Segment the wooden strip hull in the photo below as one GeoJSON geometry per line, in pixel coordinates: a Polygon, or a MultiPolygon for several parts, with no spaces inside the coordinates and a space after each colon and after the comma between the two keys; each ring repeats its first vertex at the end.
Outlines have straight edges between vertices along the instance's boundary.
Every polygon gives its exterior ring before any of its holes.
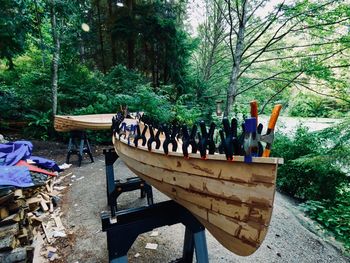
{"type": "Polygon", "coordinates": [[[136,147],[127,145],[126,141],[113,138],[115,148],[119,156],[134,173],[183,206],[193,213],[221,244],[231,251],[242,256],[250,255],[260,246],[266,235],[272,212],[277,171],[277,165],[282,160],[275,158],[255,158],[253,163],[244,163],[242,157],[236,157],[234,162],[226,161],[225,155],[212,155],[206,160],[201,160],[198,154],[192,154],[188,160],[178,153],[171,153],[167,156],[160,151],[155,150],[150,152],[143,146],[136,147]]]}
{"type": "Polygon", "coordinates": [[[54,124],[55,130],[61,132],[65,132],[75,130],[107,130],[111,128],[112,123],[112,119],[115,114],[96,114],[92,115],[88,115],[70,116],[64,116],[56,115],[54,120],[54,124]]]}

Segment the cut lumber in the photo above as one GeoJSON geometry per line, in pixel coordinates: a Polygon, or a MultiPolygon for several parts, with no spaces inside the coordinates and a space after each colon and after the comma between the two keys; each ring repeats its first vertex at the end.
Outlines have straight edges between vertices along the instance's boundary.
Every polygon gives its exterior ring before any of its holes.
{"type": "Polygon", "coordinates": [[[66,229],[65,228],[62,223],[61,218],[58,216],[54,216],[53,218],[58,229],[62,230],[66,229]]]}
{"type": "Polygon", "coordinates": [[[9,216],[9,211],[7,207],[1,207],[0,210],[0,218],[1,220],[9,216]]]}
{"type": "Polygon", "coordinates": [[[41,207],[44,212],[48,211],[49,209],[46,203],[43,199],[41,199],[40,204],[41,207]]]}
{"type": "Polygon", "coordinates": [[[1,238],[8,235],[17,235],[19,231],[19,227],[18,223],[16,223],[14,224],[1,227],[0,228],[0,238],[1,238]]]}
{"type": "Polygon", "coordinates": [[[19,198],[23,198],[24,196],[23,197],[23,193],[22,189],[16,189],[14,193],[14,196],[17,200],[19,198]]]}
{"type": "Polygon", "coordinates": [[[0,222],[0,226],[10,225],[11,224],[19,222],[24,219],[24,211],[22,208],[18,213],[11,215],[4,219],[0,222]]]}
{"type": "Polygon", "coordinates": [[[42,199],[37,197],[32,197],[28,199],[27,198],[26,202],[29,207],[29,210],[32,211],[33,211],[38,208],[39,205],[42,199]]]}
{"type": "Polygon", "coordinates": [[[50,244],[51,242],[51,240],[47,229],[44,223],[41,224],[46,238],[48,243],[50,244]]]}

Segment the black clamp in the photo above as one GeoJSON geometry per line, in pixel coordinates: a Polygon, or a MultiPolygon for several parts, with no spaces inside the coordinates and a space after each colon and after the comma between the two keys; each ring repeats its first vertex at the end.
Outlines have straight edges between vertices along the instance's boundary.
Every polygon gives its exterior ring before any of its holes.
{"type": "Polygon", "coordinates": [[[227,118],[224,118],[222,122],[223,124],[224,130],[220,130],[219,132],[221,140],[221,143],[219,147],[219,151],[225,153],[227,160],[231,160],[233,159],[233,155],[238,155],[240,152],[240,146],[239,142],[237,138],[237,121],[234,117],[231,121],[231,127],[227,118]],[[225,132],[225,137],[224,135],[225,132]]]}
{"type": "Polygon", "coordinates": [[[156,135],[154,135],[154,131],[152,125],[149,125],[150,138],[148,139],[147,144],[148,150],[151,151],[152,149],[152,143],[155,142],[156,144],[155,149],[159,149],[161,144],[159,137],[161,131],[160,130],[160,129],[157,130],[156,135]]]}
{"type": "Polygon", "coordinates": [[[111,127],[113,134],[118,133],[119,133],[120,129],[120,125],[124,119],[123,115],[119,112],[114,116],[113,115],[112,121],[112,125],[111,127]]]}
{"type": "Polygon", "coordinates": [[[163,130],[166,138],[165,139],[163,143],[163,149],[165,154],[167,155],[169,151],[168,148],[169,144],[172,144],[172,151],[175,152],[176,152],[177,148],[178,144],[177,146],[176,136],[178,132],[178,127],[175,125],[174,124],[172,128],[172,132],[171,135],[167,126],[163,126],[163,130]]]}
{"type": "Polygon", "coordinates": [[[138,145],[138,140],[141,139],[142,141],[142,146],[145,146],[147,141],[146,137],[145,136],[148,126],[146,125],[145,125],[143,130],[141,134],[140,127],[139,125],[136,125],[137,134],[136,135],[134,138],[134,143],[136,148],[138,145]]]}
{"type": "Polygon", "coordinates": [[[257,127],[257,133],[258,149],[258,156],[262,156],[263,152],[263,147],[261,141],[261,134],[263,129],[263,125],[260,123],[257,127]]]}
{"type": "Polygon", "coordinates": [[[198,147],[199,153],[200,151],[201,158],[206,158],[207,150],[208,147],[209,149],[209,154],[214,154],[215,150],[215,145],[213,137],[215,128],[215,123],[211,123],[209,131],[209,133],[207,133],[206,127],[204,121],[201,121],[200,124],[201,134],[198,133],[199,140],[198,147]]]}
{"type": "Polygon", "coordinates": [[[182,139],[183,143],[182,147],[183,153],[186,158],[188,158],[188,149],[189,145],[191,145],[192,151],[192,153],[196,153],[197,151],[197,144],[195,140],[195,138],[197,131],[197,126],[195,125],[193,125],[191,132],[191,134],[189,135],[187,126],[185,124],[182,128],[183,137],[182,139]]]}

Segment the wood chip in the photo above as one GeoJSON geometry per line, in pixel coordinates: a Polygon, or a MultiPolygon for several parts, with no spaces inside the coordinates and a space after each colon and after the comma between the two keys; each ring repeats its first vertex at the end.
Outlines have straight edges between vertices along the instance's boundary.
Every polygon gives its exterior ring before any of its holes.
{"type": "Polygon", "coordinates": [[[43,211],[45,212],[49,210],[49,209],[45,201],[43,199],[40,201],[40,205],[43,211]]]}
{"type": "Polygon", "coordinates": [[[40,224],[42,225],[43,230],[46,237],[47,242],[50,244],[51,242],[49,234],[48,236],[48,231],[44,223],[40,224]]]}
{"type": "Polygon", "coordinates": [[[58,229],[62,230],[66,229],[65,228],[62,223],[61,218],[58,216],[54,216],[53,218],[58,229]]]}

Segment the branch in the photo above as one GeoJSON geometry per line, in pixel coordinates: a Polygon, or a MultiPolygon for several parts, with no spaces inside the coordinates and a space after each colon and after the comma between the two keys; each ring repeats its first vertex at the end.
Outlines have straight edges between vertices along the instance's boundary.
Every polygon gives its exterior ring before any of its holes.
{"type": "Polygon", "coordinates": [[[302,75],[302,72],[301,72],[296,75],[296,76],[289,80],[289,82],[279,90],[266,101],[263,106],[259,114],[263,114],[265,108],[270,101],[279,94],[283,91],[294,81],[301,75],[302,75]]]}
{"type": "Polygon", "coordinates": [[[309,87],[304,84],[300,83],[296,83],[296,85],[299,85],[317,94],[324,96],[331,97],[342,100],[348,103],[350,103],[350,100],[345,98],[340,97],[335,95],[330,94],[326,94],[313,89],[309,87]]]}
{"type": "Polygon", "coordinates": [[[250,19],[255,13],[264,3],[268,1],[269,0],[262,0],[254,9],[249,15],[246,20],[248,22],[250,19]]]}
{"type": "MultiPolygon", "coordinates": [[[[278,48],[270,49],[265,50],[265,52],[271,52],[283,50],[289,49],[300,48],[315,46],[320,46],[333,44],[346,43],[350,43],[350,41],[344,41],[338,40],[340,41],[335,41],[324,43],[314,43],[302,45],[298,45],[282,47],[278,48]]],[[[246,56],[244,59],[247,59],[252,56],[259,52],[261,49],[258,50],[246,56]]]]}
{"type": "MultiPolygon", "coordinates": [[[[333,54],[333,52],[322,52],[324,53],[307,54],[290,56],[282,57],[276,57],[267,59],[257,60],[254,62],[257,63],[266,62],[271,61],[287,59],[293,58],[314,57],[320,56],[324,55],[333,54]]],[[[342,49],[341,51],[345,50],[346,49],[342,49]]]]}

